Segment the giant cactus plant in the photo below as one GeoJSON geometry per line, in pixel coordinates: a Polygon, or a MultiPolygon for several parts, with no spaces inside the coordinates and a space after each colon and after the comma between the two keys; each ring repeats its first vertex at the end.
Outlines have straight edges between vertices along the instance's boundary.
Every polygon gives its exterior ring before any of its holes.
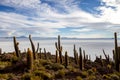
{"type": "Polygon", "coordinates": [[[68,64],[68,55],[66,50],[65,55],[65,68],[67,68],[68,64]]]}
{"type": "Polygon", "coordinates": [[[58,51],[56,49],[56,55],[55,62],[58,63],[59,61],[58,55],[58,51]]]}
{"type": "Polygon", "coordinates": [[[115,43],[115,50],[114,54],[115,58],[115,67],[116,71],[120,72],[119,71],[119,65],[120,61],[119,56],[120,52],[118,50],[117,37],[117,33],[115,31],[114,35],[115,43]]]}
{"type": "Polygon", "coordinates": [[[32,40],[31,35],[29,35],[29,39],[31,44],[33,54],[33,58],[36,59],[36,53],[34,44],[32,40]]]}
{"type": "Polygon", "coordinates": [[[57,49],[59,53],[60,63],[62,63],[63,62],[62,57],[62,47],[60,41],[60,35],[58,35],[58,42],[55,42],[56,49],[57,49]]]}
{"type": "Polygon", "coordinates": [[[79,54],[80,52],[79,57],[79,66],[80,70],[83,70],[83,61],[82,54],[82,50],[83,49],[79,48],[79,54]]]}
{"type": "Polygon", "coordinates": [[[74,56],[75,64],[78,64],[78,52],[77,54],[75,43],[74,46],[74,50],[73,48],[74,56]]]}
{"type": "Polygon", "coordinates": [[[27,54],[27,66],[28,70],[32,70],[33,68],[33,54],[29,48],[28,47],[27,54]]]}
{"type": "Polygon", "coordinates": [[[20,57],[19,46],[18,48],[19,43],[16,41],[16,37],[14,35],[13,39],[15,52],[17,57],[20,57]]]}

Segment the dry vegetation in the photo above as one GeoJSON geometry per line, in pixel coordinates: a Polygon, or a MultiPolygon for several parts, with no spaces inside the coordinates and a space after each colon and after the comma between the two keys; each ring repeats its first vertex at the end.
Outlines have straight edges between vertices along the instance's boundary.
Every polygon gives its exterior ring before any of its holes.
{"type": "Polygon", "coordinates": [[[120,80],[119,64],[120,62],[119,49],[117,45],[117,37],[115,32],[115,46],[116,46],[113,52],[114,56],[114,61],[112,61],[110,60],[108,55],[105,54],[104,49],[103,51],[106,58],[107,59],[102,59],[101,56],[99,57],[96,56],[96,60],[94,61],[90,61],[92,60],[88,59],[88,55],[86,55],[84,50],[81,49],[83,48],[79,48],[79,52],[76,50],[75,45],[73,51],[74,57],[69,57],[69,56],[66,50],[65,55],[62,54],[62,46],[60,43],[60,36],[58,36],[58,42],[55,43],[56,49],[56,55],[52,55],[50,52],[46,52],[45,48],[43,53],[42,51],[41,53],[41,48],[39,48],[39,43],[36,51],[35,48],[34,44],[32,41],[31,36],[29,36],[30,41],[32,49],[32,50],[29,49],[25,52],[20,52],[19,47],[19,43],[17,42],[15,37],[13,38],[14,44],[15,52],[3,53],[0,52],[0,80],[120,80]]]}

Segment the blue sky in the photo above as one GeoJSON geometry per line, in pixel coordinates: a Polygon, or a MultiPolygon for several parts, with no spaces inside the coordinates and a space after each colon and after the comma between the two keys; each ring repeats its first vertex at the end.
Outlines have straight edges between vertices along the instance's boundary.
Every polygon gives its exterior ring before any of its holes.
{"type": "Polygon", "coordinates": [[[0,37],[22,36],[27,36],[30,34],[35,37],[57,37],[55,36],[60,35],[63,37],[67,37],[86,38],[109,38],[113,37],[113,33],[116,32],[118,32],[119,34],[120,28],[120,0],[0,0],[0,37]]]}

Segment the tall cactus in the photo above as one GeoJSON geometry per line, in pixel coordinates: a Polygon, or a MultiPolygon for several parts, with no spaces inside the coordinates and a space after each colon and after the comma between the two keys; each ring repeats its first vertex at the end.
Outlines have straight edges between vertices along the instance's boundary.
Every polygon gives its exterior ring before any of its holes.
{"type": "Polygon", "coordinates": [[[41,53],[42,48],[38,49],[40,50],[40,59],[42,59],[42,51],[41,53]]]}
{"type": "Polygon", "coordinates": [[[83,56],[84,60],[83,58],[84,63],[86,63],[86,57],[85,50],[83,50],[83,52],[84,58],[83,56]]]}
{"type": "Polygon", "coordinates": [[[58,55],[58,51],[56,49],[56,55],[55,62],[58,63],[59,61],[58,55]]]}
{"type": "Polygon", "coordinates": [[[65,68],[67,68],[68,64],[68,59],[67,50],[65,53],[65,68]]]}
{"type": "Polygon", "coordinates": [[[37,43],[37,48],[36,53],[38,53],[39,49],[39,43],[37,43]]]}
{"type": "Polygon", "coordinates": [[[0,47],[0,56],[2,53],[2,49],[0,47]]]}
{"type": "Polygon", "coordinates": [[[60,63],[62,63],[63,62],[62,57],[62,47],[60,43],[60,35],[58,35],[58,44],[56,41],[55,44],[56,48],[59,52],[60,63]]]}
{"type": "Polygon", "coordinates": [[[117,33],[115,31],[114,35],[115,43],[115,65],[116,71],[120,72],[119,71],[119,56],[118,58],[119,55],[118,50],[117,37],[117,33]]]}
{"type": "Polygon", "coordinates": [[[79,54],[80,52],[79,57],[79,66],[80,70],[83,70],[83,65],[82,54],[82,50],[83,49],[79,48],[79,54]]]}
{"type": "Polygon", "coordinates": [[[74,46],[74,50],[73,48],[74,56],[75,64],[78,64],[78,54],[76,50],[75,43],[74,46]]]}
{"type": "Polygon", "coordinates": [[[16,37],[14,35],[13,39],[15,52],[17,57],[20,57],[19,49],[18,45],[20,44],[16,41],[16,37]]]}
{"type": "Polygon", "coordinates": [[[47,59],[47,55],[45,47],[44,49],[45,59],[47,59]]]}
{"type": "Polygon", "coordinates": [[[29,48],[28,47],[27,54],[27,68],[30,70],[34,69],[33,68],[33,54],[29,48]]]}
{"type": "Polygon", "coordinates": [[[35,48],[34,44],[31,38],[31,35],[29,35],[29,39],[31,44],[33,54],[33,58],[36,59],[36,55],[35,48]]]}

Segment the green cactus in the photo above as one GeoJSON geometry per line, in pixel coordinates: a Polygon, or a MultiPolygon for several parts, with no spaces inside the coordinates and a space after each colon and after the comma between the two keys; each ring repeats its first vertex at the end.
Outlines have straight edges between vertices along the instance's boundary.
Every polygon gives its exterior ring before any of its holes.
{"type": "Polygon", "coordinates": [[[74,43],[74,50],[73,48],[74,56],[75,64],[78,64],[78,56],[75,45],[74,43]]]}
{"type": "Polygon", "coordinates": [[[44,49],[45,59],[47,59],[47,55],[45,47],[44,49]]]}
{"type": "Polygon", "coordinates": [[[28,47],[27,56],[27,67],[29,70],[33,70],[33,54],[29,48],[28,47]]]}
{"type": "Polygon", "coordinates": [[[43,49],[41,48],[39,49],[40,51],[39,55],[40,54],[40,59],[42,59],[42,55],[41,54],[42,54],[41,50],[43,49]]]}
{"type": "Polygon", "coordinates": [[[59,61],[58,55],[58,51],[56,49],[56,55],[55,62],[58,63],[59,61]]]}
{"type": "Polygon", "coordinates": [[[61,65],[63,61],[62,58],[62,47],[60,43],[60,35],[58,35],[58,44],[56,41],[55,44],[56,48],[59,52],[59,57],[61,65]]]}
{"type": "Polygon", "coordinates": [[[84,63],[86,63],[86,57],[85,50],[83,50],[83,52],[84,58],[83,56],[84,60],[83,58],[84,63]]]}
{"type": "Polygon", "coordinates": [[[68,59],[67,50],[65,53],[65,68],[67,68],[68,64],[68,59]]]}
{"type": "Polygon", "coordinates": [[[115,67],[116,71],[120,72],[119,71],[119,54],[118,50],[117,37],[117,33],[115,31],[114,35],[115,43],[115,67]]]}
{"type": "Polygon", "coordinates": [[[33,54],[33,58],[36,59],[36,55],[35,48],[34,44],[31,38],[31,35],[29,35],[29,39],[31,44],[33,54]]]}
{"type": "Polygon", "coordinates": [[[16,37],[14,35],[13,39],[15,52],[17,57],[20,57],[19,49],[18,45],[20,44],[16,41],[16,37]]]}
{"type": "Polygon", "coordinates": [[[37,43],[37,48],[36,53],[38,53],[39,49],[39,43],[37,43]]]}
{"type": "Polygon", "coordinates": [[[2,49],[0,47],[0,56],[2,53],[2,49]]]}
{"type": "Polygon", "coordinates": [[[82,54],[82,50],[83,49],[79,48],[79,54],[80,52],[79,59],[79,64],[80,70],[83,70],[83,63],[82,54]]]}

